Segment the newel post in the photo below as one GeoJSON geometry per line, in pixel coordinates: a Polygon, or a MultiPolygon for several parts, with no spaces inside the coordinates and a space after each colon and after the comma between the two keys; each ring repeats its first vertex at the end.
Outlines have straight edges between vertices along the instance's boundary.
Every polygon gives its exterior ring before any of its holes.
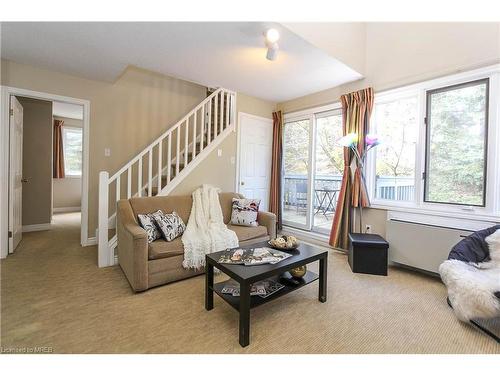
{"type": "Polygon", "coordinates": [[[107,171],[101,171],[99,175],[99,190],[98,213],[98,266],[103,267],[110,266],[109,261],[108,220],[109,214],[108,216],[109,182],[109,175],[107,171]]]}

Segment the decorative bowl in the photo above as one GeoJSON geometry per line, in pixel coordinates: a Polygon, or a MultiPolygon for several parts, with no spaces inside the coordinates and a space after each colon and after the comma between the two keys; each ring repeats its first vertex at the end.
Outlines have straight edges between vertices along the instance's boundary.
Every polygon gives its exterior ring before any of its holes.
{"type": "Polygon", "coordinates": [[[299,244],[296,238],[292,236],[280,236],[273,240],[268,241],[268,243],[273,249],[288,251],[295,250],[298,248],[299,244]]]}

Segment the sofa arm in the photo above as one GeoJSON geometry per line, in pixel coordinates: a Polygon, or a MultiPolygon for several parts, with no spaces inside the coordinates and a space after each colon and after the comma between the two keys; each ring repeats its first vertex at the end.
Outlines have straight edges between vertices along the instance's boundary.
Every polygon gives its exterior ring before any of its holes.
{"type": "Polygon", "coordinates": [[[273,239],[276,238],[276,215],[273,213],[263,211],[259,211],[258,213],[257,220],[259,224],[259,225],[266,226],[268,234],[272,240],[273,239]]]}
{"type": "Polygon", "coordinates": [[[132,209],[128,200],[121,200],[117,202],[117,226],[118,248],[118,261],[133,290],[137,292],[148,289],[148,245],[147,234],[145,230],[136,223],[132,209]]]}

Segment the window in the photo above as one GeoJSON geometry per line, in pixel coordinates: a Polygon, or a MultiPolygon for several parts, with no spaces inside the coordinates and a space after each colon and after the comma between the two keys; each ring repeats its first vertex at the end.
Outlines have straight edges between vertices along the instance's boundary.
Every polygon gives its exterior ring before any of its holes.
{"type": "Polygon", "coordinates": [[[373,131],[383,142],[372,151],[375,155],[375,198],[383,200],[410,201],[415,200],[415,174],[416,152],[416,142],[418,138],[418,123],[417,119],[418,109],[418,97],[414,96],[397,98],[375,103],[372,127],[373,131]]]}
{"type": "Polygon", "coordinates": [[[488,105],[488,92],[489,80],[487,79],[433,90],[427,92],[427,119],[425,201],[431,202],[475,206],[485,206],[486,184],[486,165],[488,105]]]}
{"type": "Polygon", "coordinates": [[[461,73],[375,94],[370,132],[377,134],[382,143],[369,152],[365,171],[372,205],[377,208],[412,211],[416,213],[431,213],[459,218],[468,217],[475,219],[497,219],[500,214],[500,65],[489,67],[461,73]]]}
{"type": "Polygon", "coordinates": [[[81,176],[82,172],[82,128],[63,127],[63,142],[64,160],[65,176],[81,176]]]}

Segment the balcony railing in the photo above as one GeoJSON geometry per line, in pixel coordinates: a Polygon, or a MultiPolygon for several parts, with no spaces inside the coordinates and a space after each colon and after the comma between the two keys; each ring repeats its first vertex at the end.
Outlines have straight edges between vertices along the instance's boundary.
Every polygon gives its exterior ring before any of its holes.
{"type": "MultiPolygon", "coordinates": [[[[412,177],[377,176],[376,185],[376,198],[381,199],[407,201],[413,200],[415,192],[414,181],[412,177]]],[[[284,208],[299,207],[306,207],[307,197],[307,175],[293,175],[291,174],[284,177],[284,208]]],[[[327,190],[334,191],[339,191],[342,179],[342,175],[317,175],[314,181],[314,188],[316,192],[313,196],[313,206],[316,210],[320,207],[322,195],[321,191],[327,190]]]]}
{"type": "Polygon", "coordinates": [[[376,181],[376,188],[377,192],[376,196],[378,199],[382,199],[404,201],[410,201],[414,199],[415,188],[414,185],[414,177],[408,177],[377,176],[376,181]]]}

